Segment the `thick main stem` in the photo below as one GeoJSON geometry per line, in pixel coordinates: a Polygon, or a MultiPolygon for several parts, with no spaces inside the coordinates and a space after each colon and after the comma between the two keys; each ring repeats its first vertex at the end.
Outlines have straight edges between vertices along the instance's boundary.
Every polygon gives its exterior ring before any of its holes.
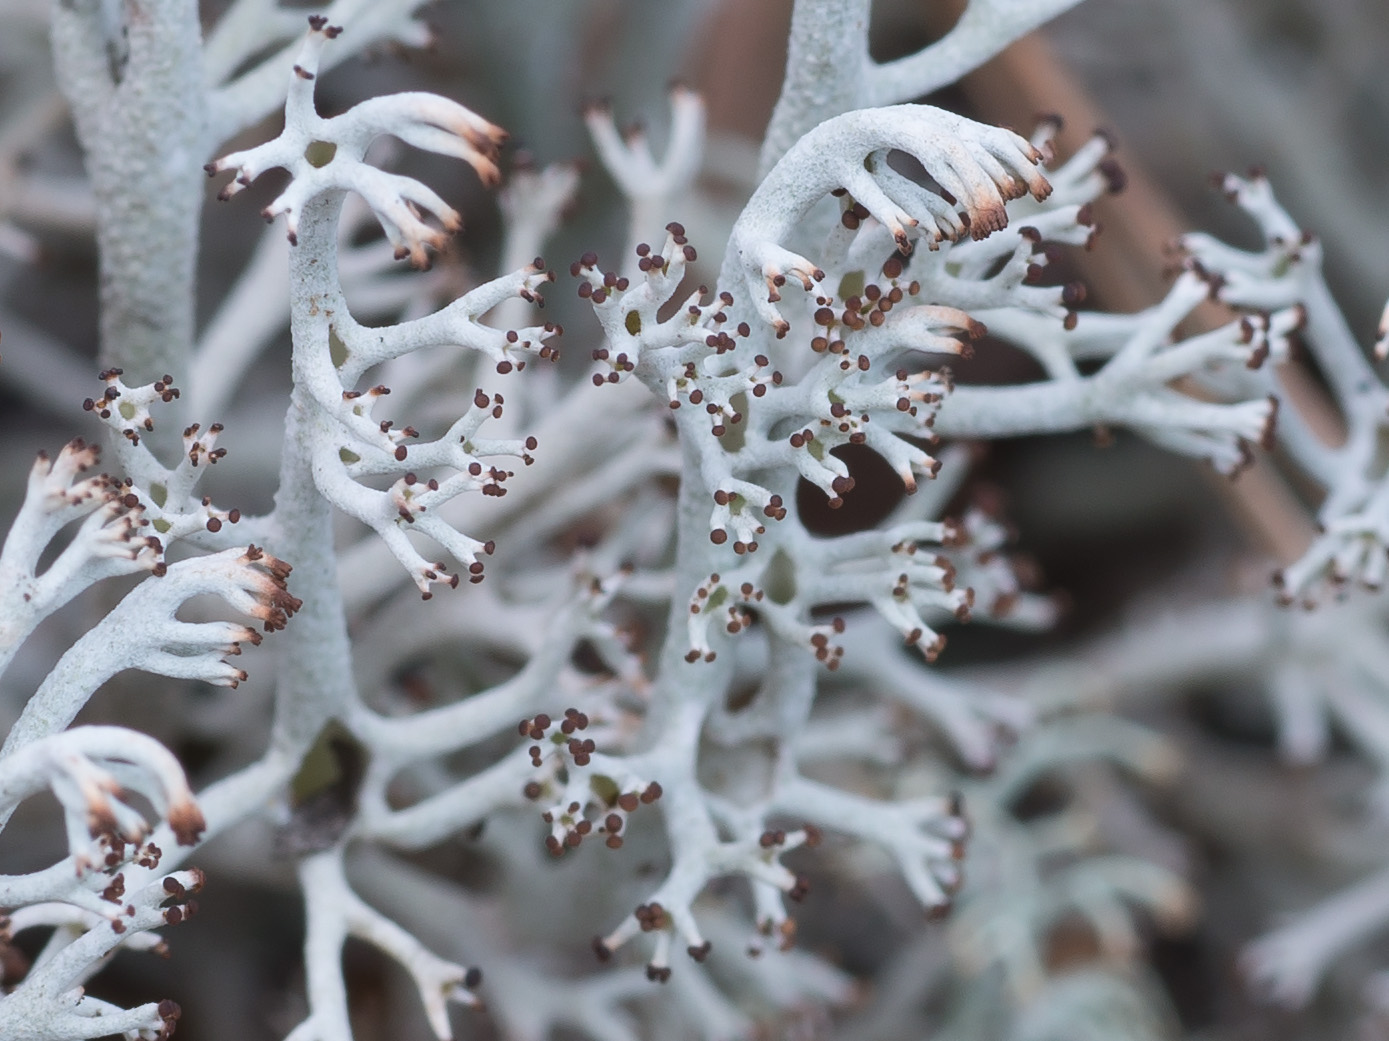
{"type": "Polygon", "coordinates": [[[201,65],[201,37],[197,5],[186,0],[124,0],[122,21],[109,16],[113,5],[96,0],[73,0],[54,4],[52,38],[60,84],[69,103],[96,199],[100,284],[100,357],[103,364],[124,368],[133,384],[186,374],[194,337],[194,290],[206,141],[205,91],[201,65]]]}
{"type": "MultiPolygon", "coordinates": [[[[709,514],[712,492],[700,477],[698,417],[680,423],[683,471],[678,501],[674,590],[658,666],[657,681],[652,693],[648,733],[655,734],[657,743],[664,744],[672,739],[668,731],[673,727],[689,726],[693,719],[696,732],[710,709],[725,693],[731,678],[732,656],[727,653],[710,662],[688,662],[685,657],[690,645],[688,630],[689,607],[685,598],[718,567],[723,554],[709,539],[709,514]],[[683,711],[688,705],[697,707],[693,713],[683,711]]],[[[693,760],[694,746],[684,743],[693,760]]]]}
{"type": "Polygon", "coordinates": [[[330,719],[345,713],[355,691],[346,621],[331,538],[333,510],[313,483],[310,460],[310,447],[315,419],[302,391],[295,391],[290,409],[280,490],[277,496],[275,516],[277,535],[271,549],[274,555],[290,562],[294,569],[289,579],[291,589],[304,603],[284,633],[276,637],[278,661],[274,748],[298,754],[305,750],[330,719]]]}
{"type": "Polygon", "coordinates": [[[766,133],[759,160],[758,179],[762,179],[798,139],[824,120],[860,107],[866,78],[871,62],[866,46],[871,0],[797,0],[793,11],[785,77],[782,89],[766,133]]]}
{"type": "Polygon", "coordinates": [[[336,225],[342,197],[336,193],[307,204],[300,222],[300,245],[291,250],[290,267],[294,390],[287,420],[286,439],[274,517],[277,536],[272,551],[295,567],[289,581],[304,604],[282,638],[273,748],[302,753],[330,719],[344,716],[356,693],[345,613],[332,540],[333,508],[318,490],[313,473],[314,445],[335,436],[309,390],[329,365],[330,317],[341,303],[336,270],[336,225]]]}

